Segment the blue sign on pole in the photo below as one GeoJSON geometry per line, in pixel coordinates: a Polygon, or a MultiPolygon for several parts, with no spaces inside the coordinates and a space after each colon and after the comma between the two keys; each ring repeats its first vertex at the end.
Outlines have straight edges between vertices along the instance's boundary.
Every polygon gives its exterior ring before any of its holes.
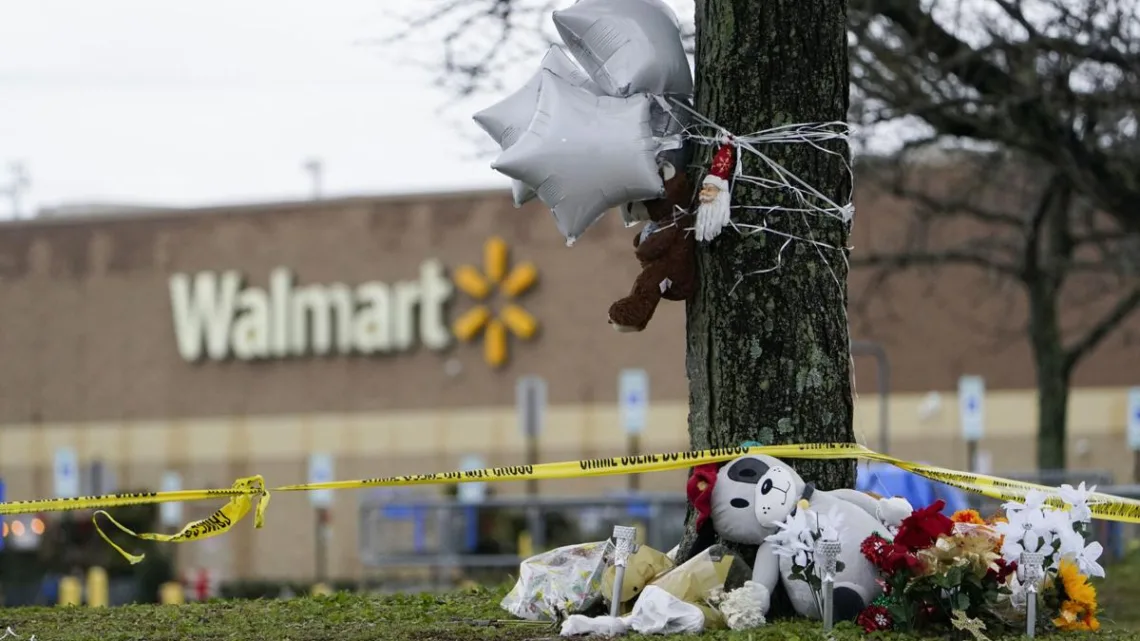
{"type": "Polygon", "coordinates": [[[619,407],[622,425],[625,432],[630,435],[640,434],[646,428],[649,399],[649,380],[648,373],[642,369],[623,369],[619,375],[619,407]]]}
{"type": "Polygon", "coordinates": [[[978,441],[983,437],[985,413],[984,404],[985,387],[984,380],[979,376],[962,376],[959,381],[959,402],[961,427],[963,436],[966,441],[978,441]]]}
{"type": "Polygon", "coordinates": [[[62,447],[55,450],[54,465],[54,477],[55,493],[57,498],[72,498],[80,495],[79,468],[77,453],[72,447],[62,447]]]}
{"type": "Polygon", "coordinates": [[[1140,387],[1133,387],[1129,391],[1127,434],[1130,449],[1135,450],[1140,450],[1140,387]]]}

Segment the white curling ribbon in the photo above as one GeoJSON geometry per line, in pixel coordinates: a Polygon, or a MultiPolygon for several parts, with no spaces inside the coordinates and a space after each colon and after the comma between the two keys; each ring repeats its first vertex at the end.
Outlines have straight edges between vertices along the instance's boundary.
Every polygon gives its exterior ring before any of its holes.
{"type": "MultiPolygon", "coordinates": [[[[776,235],[812,246],[841,291],[844,285],[826,254],[834,251],[836,260],[846,261],[846,247],[835,246],[816,239],[811,231],[816,225],[809,216],[827,216],[848,225],[854,214],[853,194],[854,184],[850,146],[850,125],[841,121],[788,124],[744,135],[732,134],[676,97],[667,97],[677,113],[683,113],[692,118],[694,124],[685,128],[686,138],[696,144],[720,146],[727,135],[731,136],[738,154],[747,153],[758,161],[769,177],[744,174],[742,156],[736,156],[732,172],[722,178],[755,186],[783,194],[791,203],[779,205],[753,204],[746,205],[727,203],[728,211],[713,205],[713,190],[707,190],[705,196],[709,203],[699,203],[695,222],[685,231],[692,231],[698,241],[706,241],[718,235],[723,228],[730,225],[740,234],[762,233],[776,235]],[[759,150],[757,145],[777,145],[781,144],[807,144],[819,152],[834,155],[842,164],[851,185],[841,205],[759,150]],[[808,232],[802,236],[772,229],[766,219],[759,224],[732,221],[731,210],[748,210],[783,216],[796,216],[808,232]],[[842,151],[829,149],[821,145],[826,142],[842,142],[842,151]],[[696,132],[698,127],[714,129],[719,134],[712,136],[696,132]]],[[[740,273],[732,291],[747,277],[768,273],[780,267],[784,251],[789,243],[785,242],[780,248],[774,265],[740,273]]],[[[731,201],[726,192],[732,185],[722,184],[725,199],[731,201]]]]}
{"type": "MultiPolygon", "coordinates": [[[[738,155],[733,173],[736,181],[744,182],[791,195],[798,205],[790,207],[757,205],[750,206],[732,205],[735,209],[756,209],[785,213],[799,213],[807,215],[825,215],[848,223],[854,214],[853,191],[848,193],[845,204],[839,204],[759,150],[756,145],[795,144],[807,144],[820,152],[839,156],[849,177],[853,177],[850,158],[850,126],[844,122],[836,122],[797,123],[775,127],[748,135],[730,134],[738,155]],[[740,154],[745,152],[758,159],[776,177],[768,178],[744,174],[740,154]],[[823,147],[820,143],[841,140],[849,152],[844,154],[823,147]]],[[[687,113],[702,126],[712,128],[721,133],[712,136],[689,133],[687,137],[698,144],[719,146],[724,142],[726,130],[679,100],[670,99],[674,106],[687,113]]],[[[701,238],[713,231],[716,218],[710,218],[703,227],[699,221],[694,228],[701,238]]],[[[801,239],[839,252],[842,248],[828,246],[812,239],[801,239]]],[[[762,231],[761,226],[735,224],[738,228],[762,231]]]]}

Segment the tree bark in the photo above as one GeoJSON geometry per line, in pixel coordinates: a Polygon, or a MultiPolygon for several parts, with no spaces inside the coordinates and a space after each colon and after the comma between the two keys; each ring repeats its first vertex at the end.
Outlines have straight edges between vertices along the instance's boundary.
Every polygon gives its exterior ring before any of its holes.
{"type": "Polygon", "coordinates": [[[1070,371],[1060,329],[1059,308],[1056,292],[1046,283],[1028,283],[1028,292],[1030,303],[1030,334],[1037,379],[1038,409],[1038,442],[1037,461],[1039,470],[1058,470],[1066,468],[1067,412],[1070,382],[1070,371]]]}
{"type": "MultiPolygon", "coordinates": [[[[693,449],[734,446],[750,440],[764,444],[853,441],[850,342],[846,313],[847,272],[845,252],[795,240],[780,252],[786,238],[768,233],[747,234],[727,227],[712,243],[698,243],[699,290],[687,306],[687,372],[690,379],[689,436],[693,449]],[[766,274],[748,274],[780,265],[766,274]]],[[[845,0],[703,0],[696,3],[696,104],[699,112],[734,134],[744,134],[792,123],[847,121],[848,91],[845,0]]],[[[827,147],[840,157],[803,144],[772,145],[760,150],[838,204],[849,202],[850,177],[843,164],[848,146],[838,142],[827,147]]],[[[756,225],[766,222],[774,230],[845,249],[850,225],[827,215],[774,212],[766,215],[734,206],[733,221],[756,225]]],[[[853,485],[855,461],[824,462],[800,460],[788,462],[822,490],[853,485]]],[[[778,205],[799,207],[788,194],[737,181],[732,196],[734,205],[778,205]]],[[[772,177],[755,157],[745,152],[740,157],[745,175],[772,177]]],[[[681,562],[709,543],[698,543],[691,529],[678,552],[681,562]]],[[[713,148],[696,150],[697,166],[707,170],[713,148]]],[[[749,562],[755,550],[745,550],[749,562]]],[[[704,175],[693,173],[695,183],[704,175]]]]}

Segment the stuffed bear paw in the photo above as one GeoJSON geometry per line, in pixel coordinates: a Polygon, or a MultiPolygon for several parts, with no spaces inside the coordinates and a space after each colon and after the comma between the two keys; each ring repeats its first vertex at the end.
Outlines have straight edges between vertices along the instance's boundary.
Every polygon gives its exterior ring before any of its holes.
{"type": "Polygon", "coordinates": [[[647,325],[653,310],[643,301],[635,297],[631,296],[614,302],[609,309],[608,322],[619,332],[639,332],[644,330],[647,325]]]}
{"type": "Polygon", "coordinates": [[[894,497],[880,499],[877,508],[877,518],[889,527],[898,527],[904,519],[908,517],[913,513],[914,509],[907,499],[900,497],[894,497]]]}

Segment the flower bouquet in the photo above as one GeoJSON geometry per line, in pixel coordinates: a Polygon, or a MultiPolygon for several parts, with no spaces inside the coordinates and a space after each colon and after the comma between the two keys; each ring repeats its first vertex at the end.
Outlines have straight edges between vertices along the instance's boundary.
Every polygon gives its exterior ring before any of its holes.
{"type": "Polygon", "coordinates": [[[1064,631],[1076,630],[1097,631],[1099,627],[1095,589],[1087,582],[1089,577],[1105,577],[1104,569],[1096,562],[1104,550],[1099,542],[1086,543],[1091,513],[1088,507],[1088,498],[1096,487],[1086,490],[1082,482],[1076,489],[1064,484],[1059,491],[1067,509],[1059,509],[1047,503],[1045,494],[1037,491],[1027,493],[1024,503],[1008,502],[1004,506],[1008,519],[996,527],[1002,538],[1001,554],[1005,560],[1024,558],[1028,555],[1041,555],[1043,575],[1037,585],[1023,584],[1024,574],[1014,577],[1011,602],[1020,611],[1025,609],[1029,598],[1039,599],[1038,616],[1046,616],[1045,627],[1051,626],[1064,631]]]}
{"type": "Polygon", "coordinates": [[[984,631],[998,633],[1024,631],[1027,599],[1040,597],[1039,616],[1045,620],[1038,630],[1097,630],[1095,590],[1087,583],[1087,576],[1103,576],[1103,569],[1095,563],[1101,552],[1099,543],[1084,544],[1090,514],[1086,503],[1090,492],[1081,487],[1062,486],[1061,495],[1067,510],[1047,506],[1044,493],[1029,492],[1024,503],[1008,502],[1003,507],[1007,516],[984,519],[974,510],[964,510],[945,517],[941,500],[916,511],[902,522],[895,536],[874,534],[863,541],[861,551],[878,569],[885,594],[865,609],[856,622],[868,632],[887,630],[906,632],[945,633],[951,628],[966,631],[978,639],[985,639],[984,631]],[[1025,553],[1042,555],[1043,578],[1031,587],[1020,564],[1025,553]]]}

